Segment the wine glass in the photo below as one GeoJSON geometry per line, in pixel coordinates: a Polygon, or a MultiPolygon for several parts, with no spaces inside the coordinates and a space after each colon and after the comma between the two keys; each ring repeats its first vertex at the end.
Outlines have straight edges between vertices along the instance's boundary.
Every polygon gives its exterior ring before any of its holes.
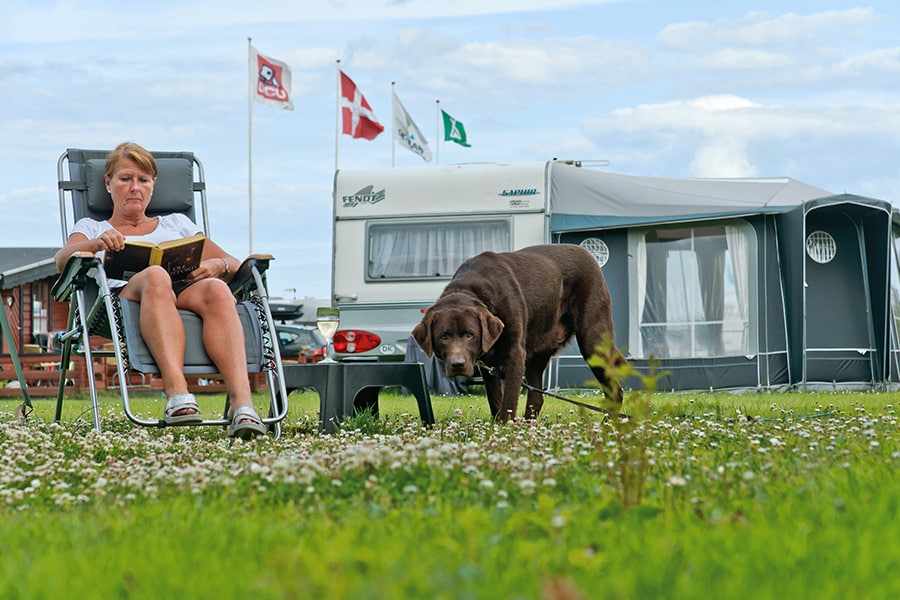
{"type": "Polygon", "coordinates": [[[333,356],[333,338],[339,327],[340,319],[340,309],[332,307],[318,307],[316,312],[317,328],[326,339],[327,351],[326,357],[320,362],[329,363],[335,363],[333,356]]]}

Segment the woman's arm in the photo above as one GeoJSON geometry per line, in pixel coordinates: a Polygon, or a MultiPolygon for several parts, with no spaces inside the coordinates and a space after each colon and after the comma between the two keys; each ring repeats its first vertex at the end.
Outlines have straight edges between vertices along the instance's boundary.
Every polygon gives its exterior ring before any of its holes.
{"type": "Polygon", "coordinates": [[[58,251],[55,256],[55,260],[58,270],[62,273],[69,258],[75,253],[81,251],[86,251],[95,254],[101,251],[110,251],[121,250],[124,246],[125,236],[115,229],[108,229],[95,238],[90,239],[82,233],[77,232],[70,235],[65,246],[58,251]]]}

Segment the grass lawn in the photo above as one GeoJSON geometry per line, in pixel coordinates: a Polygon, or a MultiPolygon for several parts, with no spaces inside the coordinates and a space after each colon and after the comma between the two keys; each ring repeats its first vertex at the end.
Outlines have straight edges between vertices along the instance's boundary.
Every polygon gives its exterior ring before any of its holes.
{"type": "MultiPolygon", "coordinates": [[[[293,394],[282,437],[248,442],[226,440],[222,429],[138,429],[124,419],[117,397],[103,397],[103,434],[93,433],[87,400],[68,399],[61,425],[53,424],[54,400],[35,400],[36,410],[23,425],[14,422],[15,400],[0,400],[0,598],[550,598],[900,598],[900,478],[900,432],[893,393],[653,394],[645,414],[634,403],[630,419],[605,418],[550,398],[538,422],[491,423],[483,396],[433,397],[437,426],[427,431],[420,426],[414,398],[382,393],[380,419],[362,414],[331,436],[316,431],[318,401],[313,393],[293,394]]],[[[155,417],[163,411],[161,397],[133,397],[134,409],[155,417]]],[[[210,395],[200,402],[209,416],[221,410],[223,397],[210,395]]],[[[585,391],[577,399],[596,403],[597,396],[585,391]]]]}

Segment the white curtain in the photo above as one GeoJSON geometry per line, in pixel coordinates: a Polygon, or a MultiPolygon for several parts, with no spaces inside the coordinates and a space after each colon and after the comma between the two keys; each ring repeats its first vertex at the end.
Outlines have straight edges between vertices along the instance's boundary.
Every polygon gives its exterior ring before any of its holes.
{"type": "Polygon", "coordinates": [[[630,305],[630,322],[637,325],[630,328],[630,354],[635,357],[644,357],[641,329],[644,307],[646,301],[647,269],[647,258],[646,235],[640,233],[635,251],[636,275],[636,302],[630,305]]]}
{"type": "Polygon", "coordinates": [[[731,259],[731,264],[736,288],[738,311],[743,325],[742,348],[745,354],[755,353],[756,349],[755,340],[749,340],[750,329],[749,324],[750,298],[750,267],[749,244],[748,238],[740,227],[729,225],[725,227],[727,244],[731,259]]]}
{"type": "Polygon", "coordinates": [[[509,224],[505,221],[488,221],[484,222],[463,222],[428,226],[421,223],[411,224],[395,224],[371,227],[369,233],[369,255],[368,276],[372,279],[450,277],[461,263],[468,258],[487,250],[502,252],[509,251],[509,224]]]}

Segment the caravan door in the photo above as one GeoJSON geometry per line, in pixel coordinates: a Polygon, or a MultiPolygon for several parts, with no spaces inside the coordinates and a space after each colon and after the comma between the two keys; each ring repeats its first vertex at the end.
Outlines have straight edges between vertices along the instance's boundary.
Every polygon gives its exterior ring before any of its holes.
{"type": "Polygon", "coordinates": [[[884,262],[884,257],[867,256],[866,235],[876,235],[865,226],[864,212],[872,213],[870,208],[837,203],[813,209],[806,215],[804,308],[805,316],[802,374],[804,384],[840,384],[857,383],[869,385],[878,380],[878,354],[873,316],[883,302],[874,302],[870,286],[869,261],[884,262]]]}

